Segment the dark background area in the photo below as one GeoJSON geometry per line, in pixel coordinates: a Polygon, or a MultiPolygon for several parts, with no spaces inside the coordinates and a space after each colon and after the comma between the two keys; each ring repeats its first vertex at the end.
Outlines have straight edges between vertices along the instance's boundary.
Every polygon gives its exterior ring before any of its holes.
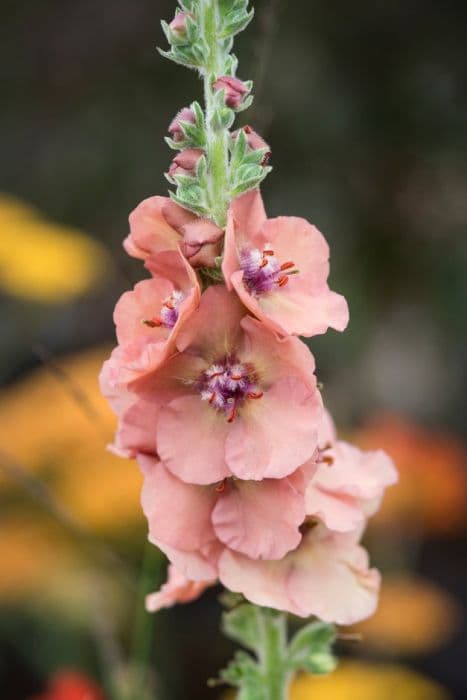
{"type": "MultiPolygon", "coordinates": [[[[352,322],[343,335],[332,332],[311,341],[325,395],[338,423],[349,435],[387,412],[419,430],[413,459],[421,465],[417,478],[423,484],[434,448],[448,461],[454,444],[459,463],[466,454],[461,442],[465,416],[467,160],[467,4],[459,1],[412,0],[402,3],[361,0],[348,4],[305,0],[257,0],[255,20],[236,43],[240,78],[257,80],[255,106],[240,117],[265,136],[271,146],[273,171],[262,188],[269,215],[303,215],[325,233],[331,247],[331,286],[348,297],[352,322]]],[[[129,211],[144,197],[167,192],[166,172],[171,155],[162,138],[175,111],[202,95],[196,74],[160,58],[155,46],[165,46],[159,20],[171,18],[175,3],[164,0],[24,0],[0,4],[0,74],[2,90],[0,117],[0,191],[36,208],[44,218],[68,230],[78,229],[102,245],[108,257],[95,284],[73,299],[40,300],[13,293],[2,281],[10,260],[21,255],[32,266],[37,252],[31,247],[0,246],[0,295],[2,326],[0,377],[4,384],[3,412],[8,413],[17,387],[42,370],[44,355],[53,358],[52,375],[70,353],[81,353],[113,343],[112,309],[119,294],[140,278],[142,269],[121,251],[129,211]]],[[[9,592],[0,603],[0,686],[4,700],[27,700],[42,689],[48,676],[60,665],[79,667],[102,681],[95,636],[81,618],[62,609],[31,606],[32,594],[16,597],[9,592]]],[[[214,592],[195,604],[161,613],[156,620],[156,665],[162,676],[160,700],[219,697],[219,690],[205,691],[204,679],[214,675],[231,650],[218,631],[219,610],[214,592]]],[[[441,526],[409,534],[396,527],[398,540],[376,533],[380,547],[399,547],[407,568],[434,582],[457,600],[456,616],[463,620],[467,578],[465,521],[447,530],[441,526]]],[[[467,698],[465,621],[444,645],[411,655],[405,664],[439,681],[456,700],[467,698]]],[[[52,527],[54,518],[31,505],[31,497],[2,479],[0,483],[0,526],[37,517],[52,527]]],[[[116,513],[119,523],[98,533],[136,568],[145,534],[138,513],[127,528],[116,513]]],[[[43,410],[21,419],[15,443],[8,432],[1,435],[1,450],[27,462],[15,449],[22,437],[40,432],[35,416],[45,422],[52,406],[44,388],[43,410]]],[[[128,647],[131,603],[120,591],[117,634],[128,647]]],[[[452,472],[441,461],[427,498],[435,499],[452,472]]],[[[384,568],[390,556],[373,544],[373,559],[384,568]]],[[[51,579],[63,561],[60,547],[52,558],[51,579]]],[[[455,490],[465,488],[465,464],[460,465],[455,490]]],[[[33,472],[55,487],[49,470],[33,472]]],[[[379,652],[371,651],[356,655],[379,659],[379,652]]],[[[10,566],[3,556],[1,568],[10,566]]]]}

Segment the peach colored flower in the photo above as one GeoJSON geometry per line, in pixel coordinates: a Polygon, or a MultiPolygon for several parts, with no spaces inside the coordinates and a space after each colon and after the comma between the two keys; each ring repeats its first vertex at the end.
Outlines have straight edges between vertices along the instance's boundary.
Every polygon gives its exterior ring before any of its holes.
{"type": "Polygon", "coordinates": [[[305,518],[305,489],[314,468],[314,464],[299,469],[291,475],[282,479],[265,479],[261,481],[245,481],[237,479],[227,479],[219,484],[203,485],[189,484],[178,479],[156,458],[141,454],[138,460],[145,476],[142,494],[142,505],[149,524],[149,536],[151,541],[158,542],[181,551],[195,552],[218,540],[231,549],[255,559],[280,559],[289,551],[297,547],[302,537],[299,529],[305,518]]]}
{"type": "Polygon", "coordinates": [[[321,457],[318,461],[318,467],[308,486],[306,494],[306,506],[307,514],[319,518],[329,529],[344,532],[352,531],[363,524],[367,518],[377,511],[381,503],[385,489],[397,482],[398,476],[394,464],[387,454],[381,450],[365,452],[350,444],[335,439],[335,430],[330,416],[326,411],[320,434],[321,457]]]}
{"type": "Polygon", "coordinates": [[[148,612],[155,612],[163,608],[168,608],[177,603],[184,603],[193,601],[201,595],[205,589],[214,584],[216,580],[206,581],[193,581],[189,580],[172,565],[168,566],[168,581],[162,585],[159,591],[150,594],[146,596],[146,608],[148,612]]]}
{"type": "Polygon", "coordinates": [[[179,248],[193,266],[214,266],[216,257],[220,254],[223,231],[209,220],[200,218],[173,202],[169,197],[154,196],[143,200],[129,216],[130,232],[123,244],[127,253],[132,256],[144,260],[155,253],[179,248]]]}
{"type": "Polygon", "coordinates": [[[230,590],[241,593],[253,603],[290,612],[301,617],[315,616],[324,621],[345,625],[352,624],[373,614],[376,608],[381,575],[376,570],[368,568],[368,556],[365,550],[357,544],[355,533],[349,534],[335,533],[328,530],[322,525],[316,525],[305,533],[299,547],[278,561],[253,560],[243,555],[227,549],[221,554],[218,564],[220,581],[230,590]]]}
{"type": "Polygon", "coordinates": [[[244,314],[244,309],[236,296],[220,286],[211,286],[202,296],[199,308],[189,318],[175,340],[178,353],[167,360],[158,368],[129,387],[136,400],[126,409],[121,418],[118,445],[131,456],[141,452],[157,454],[175,476],[190,483],[211,484],[233,475],[248,480],[286,477],[313,457],[317,444],[317,426],[321,419],[322,405],[314,374],[314,360],[306,346],[296,338],[280,339],[256,320],[244,314]]]}
{"type": "Polygon", "coordinates": [[[324,333],[330,327],[342,331],[348,324],[348,308],[344,297],[330,290],[327,283],[329,271],[329,248],[322,234],[304,219],[293,217],[282,217],[267,219],[259,190],[253,190],[231,202],[225,239],[225,250],[222,268],[228,289],[235,289],[245,306],[271,329],[282,334],[302,335],[308,337],[324,333]]]}
{"type": "Polygon", "coordinates": [[[119,384],[123,385],[135,380],[158,366],[175,348],[175,339],[186,320],[198,306],[201,294],[197,277],[193,269],[179,251],[165,251],[147,259],[146,266],[154,276],[137,283],[133,290],[124,293],[118,301],[114,311],[114,319],[119,345],[104,366],[101,377],[102,392],[107,396],[112,392],[112,387],[119,384]]]}

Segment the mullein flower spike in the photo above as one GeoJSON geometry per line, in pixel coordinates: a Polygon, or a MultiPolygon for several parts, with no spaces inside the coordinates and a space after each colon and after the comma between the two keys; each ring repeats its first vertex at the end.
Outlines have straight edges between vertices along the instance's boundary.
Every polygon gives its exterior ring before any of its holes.
{"type": "Polygon", "coordinates": [[[167,584],[146,600],[150,611],[195,599],[207,587],[219,581],[237,598],[233,609],[224,616],[224,631],[256,654],[239,653],[220,677],[241,689],[241,698],[272,700],[285,699],[290,678],[298,670],[326,674],[336,665],[331,650],[336,624],[350,625],[374,613],[381,578],[359,543],[368,518],[378,507],[386,487],[398,479],[393,464],[383,452],[365,453],[337,439],[332,419],[323,407],[313,356],[299,337],[325,333],[330,327],[342,332],[348,324],[347,300],[328,287],[329,247],[323,235],[311,224],[297,216],[268,219],[258,187],[270,171],[270,146],[249,126],[233,130],[236,113],[247,108],[253,99],[251,82],[236,78],[237,58],[232,54],[233,36],[246,27],[254,15],[246,0],[182,0],[173,21],[162,24],[170,48],[161,55],[198,71],[204,85],[205,109],[196,101],[181,109],[168,126],[167,145],[177,152],[165,175],[174,188],[169,197],[153,196],[140,203],[130,215],[130,232],[123,245],[128,254],[143,261],[150,275],[121,297],[114,312],[118,344],[102,368],[101,387],[120,420],[112,451],[137,460],[143,475],[142,505],[149,524],[149,540],[165,552],[170,562],[167,584]],[[306,626],[287,644],[284,611],[304,618],[314,615],[322,621],[306,626]]]}

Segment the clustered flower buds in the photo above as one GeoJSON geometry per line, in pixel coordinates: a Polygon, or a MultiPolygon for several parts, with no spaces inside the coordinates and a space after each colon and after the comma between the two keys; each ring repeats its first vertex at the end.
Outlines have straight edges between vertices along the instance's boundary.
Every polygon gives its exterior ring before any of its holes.
{"type": "MultiPolygon", "coordinates": [[[[142,504],[149,526],[149,537],[170,559],[168,582],[146,601],[150,611],[193,599],[216,580],[257,604],[348,626],[375,611],[380,579],[359,542],[368,518],[377,509],[386,487],[398,479],[393,464],[383,452],[363,452],[337,438],[332,420],[324,407],[315,374],[315,360],[299,336],[314,337],[332,328],[343,332],[349,320],[346,299],[328,287],[329,247],[323,235],[305,219],[294,217],[267,218],[259,188],[271,149],[249,125],[232,133],[213,117],[220,96],[224,103],[219,109],[239,110],[245,103],[251,88],[224,70],[214,81],[208,71],[205,76],[210,106],[205,114],[196,102],[180,111],[169,127],[169,145],[178,149],[167,176],[179,186],[171,198],[155,196],[142,201],[130,215],[130,233],[123,243],[127,253],[142,260],[150,276],[120,298],[114,314],[118,344],[102,368],[101,385],[120,421],[112,450],[123,456],[136,459],[144,477],[142,504]],[[225,217],[220,205],[226,201],[225,217]]],[[[191,53],[172,42],[171,59],[202,63],[203,47],[196,49],[196,23],[203,23],[203,4],[193,0],[181,3],[186,12],[178,13],[165,34],[186,40],[191,53]]],[[[223,32],[248,20],[223,16],[223,32]]]]}

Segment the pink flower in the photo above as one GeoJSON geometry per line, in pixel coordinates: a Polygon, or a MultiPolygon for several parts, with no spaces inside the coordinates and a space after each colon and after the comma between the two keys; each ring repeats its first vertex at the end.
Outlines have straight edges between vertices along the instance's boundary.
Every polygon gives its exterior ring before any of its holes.
{"type": "Polygon", "coordinates": [[[119,346],[112,354],[103,371],[103,389],[105,396],[113,393],[112,387],[131,382],[157,367],[175,348],[175,339],[185,321],[198,306],[200,298],[200,287],[194,270],[178,251],[166,251],[147,259],[146,266],[155,277],[138,282],[132,291],[125,292],[117,303],[114,312],[114,319],[119,346]]]}
{"type": "Polygon", "coordinates": [[[204,153],[203,149],[190,148],[182,151],[173,158],[168,174],[172,177],[175,175],[185,175],[190,176],[195,173],[197,164],[199,159],[204,153]]]}
{"type": "Polygon", "coordinates": [[[169,126],[168,131],[173,140],[177,142],[183,141],[185,139],[185,135],[182,129],[181,122],[187,122],[193,124],[195,123],[195,113],[191,108],[185,107],[177,113],[177,114],[171,122],[169,126]]]}
{"type": "Polygon", "coordinates": [[[151,255],[163,251],[180,249],[192,266],[215,266],[215,261],[221,250],[223,231],[209,220],[200,218],[173,202],[170,198],[155,196],[142,201],[130,215],[130,233],[124,241],[123,245],[127,253],[134,257],[145,260],[151,255]]]}
{"type": "Polygon", "coordinates": [[[395,484],[398,478],[393,462],[382,450],[365,452],[348,443],[329,438],[334,431],[331,417],[327,414],[325,430],[326,438],[320,437],[321,456],[316,472],[308,486],[306,494],[306,509],[308,514],[319,518],[329,529],[342,532],[352,531],[364,524],[367,518],[378,510],[386,487],[395,484]]]}
{"type": "Polygon", "coordinates": [[[142,505],[149,524],[149,537],[151,541],[173,548],[181,552],[198,552],[218,541],[227,547],[255,559],[280,559],[289,551],[297,547],[301,539],[300,527],[305,517],[305,490],[315,465],[309,464],[283,479],[265,479],[261,481],[245,481],[237,479],[227,479],[217,484],[203,485],[189,484],[177,478],[158,459],[145,455],[140,455],[138,460],[145,476],[142,494],[142,505]]]}
{"type": "Polygon", "coordinates": [[[358,545],[354,534],[333,533],[321,525],[316,525],[306,532],[298,548],[278,561],[267,561],[255,560],[227,549],[221,554],[218,564],[220,581],[230,590],[241,593],[253,603],[286,611],[301,617],[313,615],[326,622],[349,625],[372,615],[376,609],[381,575],[376,570],[368,568],[368,556],[365,550],[358,545]]]}
{"type": "Polygon", "coordinates": [[[216,91],[220,90],[224,90],[225,100],[226,105],[232,109],[236,110],[240,107],[245,97],[250,91],[246,84],[237,78],[229,76],[221,76],[214,82],[213,86],[216,91]]]}
{"type": "Polygon", "coordinates": [[[131,385],[137,401],[124,413],[120,423],[120,446],[131,454],[142,452],[157,454],[175,476],[190,483],[211,484],[233,475],[241,479],[256,480],[288,476],[312,457],[317,446],[317,424],[321,421],[322,405],[314,374],[314,360],[305,345],[296,338],[280,339],[252,317],[244,316],[244,309],[236,296],[220,286],[211,286],[202,296],[198,310],[190,316],[175,340],[178,352],[150,374],[131,385]]]}
{"type": "Polygon", "coordinates": [[[348,323],[348,308],[344,297],[331,291],[327,284],[329,269],[329,251],[327,243],[321,233],[304,219],[293,217],[280,217],[267,220],[259,190],[254,190],[236,199],[231,205],[225,239],[225,249],[222,269],[228,289],[234,288],[247,308],[271,329],[282,334],[302,335],[308,337],[326,332],[329,327],[342,331],[348,323]]]}
{"type": "Polygon", "coordinates": [[[169,565],[168,570],[168,579],[166,583],[162,585],[159,591],[146,596],[146,608],[148,612],[155,612],[161,609],[170,607],[177,603],[184,603],[193,601],[201,595],[206,588],[214,584],[216,580],[210,581],[191,581],[185,578],[173,565],[169,565]]]}
{"type": "Polygon", "coordinates": [[[255,131],[249,125],[245,125],[242,129],[238,129],[231,134],[232,139],[236,140],[240,132],[243,131],[246,137],[247,143],[250,149],[254,150],[267,149],[266,153],[261,164],[265,166],[268,162],[271,155],[270,147],[264,139],[255,131]]]}

